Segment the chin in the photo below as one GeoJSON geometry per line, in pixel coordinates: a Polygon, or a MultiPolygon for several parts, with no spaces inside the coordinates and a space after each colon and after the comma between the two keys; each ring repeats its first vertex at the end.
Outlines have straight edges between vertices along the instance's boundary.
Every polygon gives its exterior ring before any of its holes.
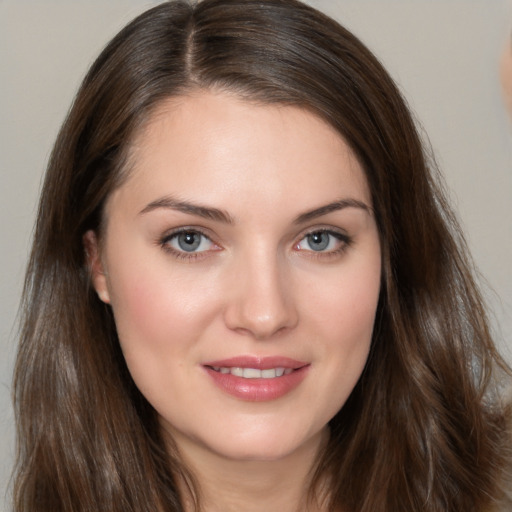
{"type": "Polygon", "coordinates": [[[210,443],[204,443],[205,448],[223,458],[235,461],[258,462],[278,461],[286,459],[296,454],[306,451],[316,454],[321,443],[328,431],[328,426],[319,431],[311,433],[299,432],[293,432],[290,428],[284,429],[277,429],[272,432],[264,429],[257,432],[233,433],[229,433],[221,438],[212,439],[210,443]]]}
{"type": "Polygon", "coordinates": [[[259,446],[236,445],[232,445],[229,447],[219,447],[217,454],[221,457],[235,461],[257,462],[272,461],[276,461],[284,459],[293,453],[297,447],[281,446],[275,446],[270,443],[263,447],[260,442],[259,446]]]}

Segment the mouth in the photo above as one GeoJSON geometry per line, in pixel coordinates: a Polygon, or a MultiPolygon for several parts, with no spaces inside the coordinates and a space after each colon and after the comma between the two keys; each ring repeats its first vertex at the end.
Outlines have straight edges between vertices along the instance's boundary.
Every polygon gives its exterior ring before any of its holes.
{"type": "Polygon", "coordinates": [[[311,365],[308,363],[284,357],[266,357],[240,356],[233,358],[209,362],[202,365],[217,387],[224,392],[241,400],[257,402],[274,400],[286,395],[298,387],[305,378],[311,365]]]}
{"type": "Polygon", "coordinates": [[[207,366],[207,367],[222,374],[229,374],[246,379],[272,379],[282,377],[282,376],[291,374],[295,369],[280,367],[265,369],[236,367],[216,366],[207,366]]]}

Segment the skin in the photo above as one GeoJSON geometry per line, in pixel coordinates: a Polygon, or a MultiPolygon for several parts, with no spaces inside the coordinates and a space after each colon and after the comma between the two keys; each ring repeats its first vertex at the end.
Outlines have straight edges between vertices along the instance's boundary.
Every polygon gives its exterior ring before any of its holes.
{"type": "Polygon", "coordinates": [[[163,431],[173,438],[182,457],[196,475],[207,510],[298,511],[315,457],[328,436],[327,424],[345,402],[361,374],[368,355],[380,287],[381,262],[379,238],[366,179],[356,157],[335,130],[313,114],[295,107],[256,105],[224,92],[200,92],[166,101],[135,139],[129,178],[110,196],[106,208],[106,228],[100,241],[93,231],[85,235],[93,282],[100,299],[112,306],[124,355],[135,383],[159,414],[163,431]],[[286,356],[307,363],[306,375],[297,387],[275,400],[253,401],[231,396],[215,384],[204,366],[205,362],[237,356],[286,356]],[[206,234],[195,253],[183,252],[174,231],[183,227],[206,234]],[[176,208],[177,200],[222,211],[223,218],[206,218],[198,212],[176,208]],[[320,250],[307,235],[327,229],[328,246],[320,250]],[[334,202],[338,206],[306,216],[302,215],[334,202]],[[339,200],[353,201],[348,206],[340,207],[339,200]]]}
{"type": "Polygon", "coordinates": [[[509,38],[505,47],[502,55],[501,64],[501,80],[505,102],[507,108],[510,115],[512,116],[512,43],[509,38]]]}

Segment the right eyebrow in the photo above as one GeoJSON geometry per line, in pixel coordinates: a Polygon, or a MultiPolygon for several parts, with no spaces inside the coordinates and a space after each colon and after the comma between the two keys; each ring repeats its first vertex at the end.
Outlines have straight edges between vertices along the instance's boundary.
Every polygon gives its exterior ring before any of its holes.
{"type": "Polygon", "coordinates": [[[233,224],[234,220],[228,212],[220,209],[192,203],[187,201],[178,200],[169,196],[166,196],[151,202],[139,212],[139,215],[145,214],[160,208],[174,210],[188,214],[195,215],[207,219],[229,224],[233,224]]]}
{"type": "Polygon", "coordinates": [[[372,215],[373,209],[362,201],[351,198],[341,199],[306,212],[297,217],[294,222],[296,224],[301,224],[325,215],[329,214],[329,213],[347,208],[355,208],[360,209],[372,215]]]}

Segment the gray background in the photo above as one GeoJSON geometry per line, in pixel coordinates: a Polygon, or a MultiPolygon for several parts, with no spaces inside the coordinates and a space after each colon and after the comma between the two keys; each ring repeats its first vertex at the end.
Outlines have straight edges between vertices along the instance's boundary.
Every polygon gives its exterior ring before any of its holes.
{"type": "MultiPolygon", "coordinates": [[[[508,358],[512,361],[512,270],[512,130],[501,101],[498,68],[501,51],[511,27],[512,15],[511,0],[310,0],[311,4],[331,14],[362,38],[381,59],[398,82],[430,139],[465,229],[474,258],[483,278],[485,294],[489,302],[499,343],[508,358]]],[[[0,320],[0,510],[8,510],[4,497],[13,456],[13,420],[10,402],[10,384],[16,341],[15,320],[40,182],[54,138],[86,69],[107,41],[129,20],[144,9],[158,3],[139,0],[43,0],[0,0],[0,320]]]]}

